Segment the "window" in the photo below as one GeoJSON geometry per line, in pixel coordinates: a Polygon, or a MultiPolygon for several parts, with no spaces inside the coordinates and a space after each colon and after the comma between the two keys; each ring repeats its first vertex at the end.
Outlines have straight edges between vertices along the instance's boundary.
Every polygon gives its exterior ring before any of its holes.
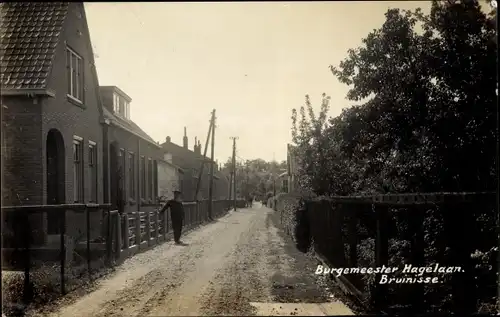
{"type": "Polygon", "coordinates": [[[119,103],[120,99],[118,95],[114,93],[113,96],[113,109],[114,113],[118,114],[119,112],[119,103]]]}
{"type": "Polygon", "coordinates": [[[153,167],[151,158],[149,158],[148,161],[148,189],[149,199],[153,200],[153,167]]]}
{"type": "Polygon", "coordinates": [[[158,192],[158,165],[156,160],[154,160],[153,163],[153,183],[154,199],[156,200],[159,195],[158,192]]]}
{"type": "Polygon", "coordinates": [[[89,141],[89,146],[88,161],[90,176],[90,202],[97,203],[97,192],[98,188],[97,169],[97,150],[96,143],[89,141]]]}
{"type": "Polygon", "coordinates": [[[120,160],[120,172],[121,170],[120,176],[121,178],[120,183],[122,191],[122,196],[120,196],[124,199],[126,196],[125,197],[126,181],[126,159],[125,151],[124,149],[120,149],[120,154],[119,152],[120,160]]]}
{"type": "Polygon", "coordinates": [[[118,111],[119,115],[126,119],[129,119],[130,117],[130,106],[129,102],[125,101],[124,99],[120,99],[120,101],[118,107],[118,111]]]}
{"type": "Polygon", "coordinates": [[[129,180],[129,197],[135,199],[135,158],[134,153],[130,152],[128,160],[129,160],[128,170],[129,180]]]}
{"type": "Polygon", "coordinates": [[[283,191],[283,192],[288,193],[288,180],[286,179],[284,179],[282,183],[283,191]]]}
{"type": "Polygon", "coordinates": [[[126,119],[130,119],[130,103],[128,102],[123,103],[125,104],[125,117],[126,119]]]}
{"type": "Polygon", "coordinates": [[[68,89],[67,94],[70,98],[75,100],[81,103],[83,102],[83,91],[84,93],[82,58],[71,49],[67,48],[67,75],[68,89]]]}
{"type": "Polygon", "coordinates": [[[83,203],[83,179],[82,175],[83,170],[82,153],[82,148],[81,143],[83,139],[74,135],[73,146],[73,176],[74,174],[73,183],[73,187],[74,203],[83,203]]]}
{"type": "Polygon", "coordinates": [[[120,97],[119,104],[119,115],[123,117],[125,117],[125,101],[121,98],[120,97]]]}
{"type": "Polygon", "coordinates": [[[140,181],[141,189],[141,198],[144,199],[146,198],[146,168],[145,157],[143,156],[141,156],[141,160],[140,169],[141,177],[140,181]]]}

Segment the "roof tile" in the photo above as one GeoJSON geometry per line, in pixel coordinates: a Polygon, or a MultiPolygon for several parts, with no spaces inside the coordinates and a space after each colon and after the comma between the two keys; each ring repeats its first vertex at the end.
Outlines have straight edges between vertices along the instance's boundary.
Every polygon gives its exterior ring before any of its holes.
{"type": "Polygon", "coordinates": [[[5,2],[0,4],[0,49],[1,83],[2,89],[45,89],[49,72],[66,15],[68,11],[68,3],[44,2],[5,2]]]}

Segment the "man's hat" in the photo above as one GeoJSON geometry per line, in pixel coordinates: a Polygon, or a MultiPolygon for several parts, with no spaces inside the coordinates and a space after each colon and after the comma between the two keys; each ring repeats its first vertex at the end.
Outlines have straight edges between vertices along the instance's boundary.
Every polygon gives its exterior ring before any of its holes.
{"type": "Polygon", "coordinates": [[[174,190],[173,193],[176,194],[181,194],[181,191],[177,190],[174,190]]]}

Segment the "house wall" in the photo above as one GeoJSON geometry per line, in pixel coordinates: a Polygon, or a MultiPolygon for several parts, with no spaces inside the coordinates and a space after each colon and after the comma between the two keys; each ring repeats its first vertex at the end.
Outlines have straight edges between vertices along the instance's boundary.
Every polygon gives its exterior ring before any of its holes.
{"type": "MultiPolygon", "coordinates": [[[[15,97],[3,96],[1,100],[2,114],[2,158],[1,162],[2,184],[2,206],[29,205],[44,204],[43,186],[42,147],[43,142],[41,115],[43,98],[15,97]]],[[[33,214],[29,218],[35,244],[43,244],[45,239],[46,220],[44,214],[33,214]]]]}
{"type": "Polygon", "coordinates": [[[220,200],[228,199],[228,195],[229,183],[227,179],[222,175],[219,172],[219,179],[214,180],[214,185],[215,183],[214,190],[214,198],[220,200]]]}
{"type": "Polygon", "coordinates": [[[113,89],[110,87],[102,87],[100,88],[101,94],[101,98],[103,105],[103,107],[105,107],[111,112],[113,112],[113,89]]]}
{"type": "MultiPolygon", "coordinates": [[[[61,33],[46,87],[55,93],[55,97],[34,98],[20,97],[4,97],[1,102],[6,105],[4,109],[7,128],[6,145],[10,158],[3,162],[4,183],[9,183],[3,191],[4,203],[16,203],[17,194],[24,204],[47,204],[47,188],[46,143],[48,132],[52,129],[59,131],[63,137],[65,153],[65,179],[64,186],[66,203],[73,203],[73,134],[83,138],[82,146],[83,152],[84,198],[82,202],[90,202],[90,175],[88,165],[88,141],[97,142],[97,147],[98,203],[103,203],[103,177],[102,150],[102,132],[100,121],[99,97],[97,89],[98,83],[94,73],[94,63],[89,34],[82,3],[69,3],[69,10],[61,33]],[[84,88],[83,104],[77,104],[68,100],[67,95],[66,45],[82,57],[84,88]]],[[[68,235],[74,235],[83,229],[82,215],[68,212],[66,222],[68,235]]],[[[92,213],[91,220],[94,224],[100,221],[100,215],[92,213]]],[[[46,232],[46,216],[42,216],[39,224],[46,232]]],[[[93,229],[99,226],[91,225],[93,229]]]]}
{"type": "Polygon", "coordinates": [[[162,161],[159,161],[158,166],[158,193],[159,197],[164,196],[168,199],[173,199],[173,190],[180,190],[180,181],[178,169],[173,166],[172,165],[162,161]]]}
{"type": "MultiPolygon", "coordinates": [[[[109,129],[109,144],[116,142],[119,149],[124,149],[126,155],[124,172],[125,182],[124,194],[125,198],[125,212],[132,212],[139,211],[141,206],[145,206],[153,204],[157,204],[158,192],[153,192],[152,199],[148,199],[150,198],[148,182],[154,183],[156,179],[150,177],[150,173],[146,172],[146,197],[141,197],[140,160],[141,156],[144,156],[146,160],[146,169],[148,169],[148,159],[151,158],[154,166],[154,161],[159,162],[163,156],[163,150],[131,133],[120,128],[111,126],[109,129]],[[128,153],[133,152],[135,161],[134,170],[134,183],[135,193],[132,194],[129,189],[131,178],[129,174],[129,166],[128,153]]],[[[153,187],[153,191],[158,190],[158,183],[153,187]]]]}
{"type": "Polygon", "coordinates": [[[43,169],[40,163],[42,160],[42,129],[41,114],[43,98],[15,97],[3,96],[1,100],[2,112],[2,194],[2,205],[40,204],[44,204],[43,189],[43,169]]]}
{"type": "MultiPolygon", "coordinates": [[[[95,142],[97,151],[97,196],[97,203],[103,203],[102,127],[100,123],[101,113],[98,90],[99,85],[94,70],[95,66],[85,14],[82,3],[69,3],[69,8],[56,51],[50,78],[48,82],[48,88],[56,92],[55,98],[49,98],[43,103],[42,116],[42,139],[46,140],[49,130],[56,129],[63,135],[66,160],[65,195],[67,203],[74,203],[73,154],[73,135],[82,137],[84,180],[83,184],[84,192],[84,203],[89,202],[91,193],[90,182],[90,173],[88,162],[89,141],[95,142]],[[83,103],[79,104],[71,100],[67,96],[68,83],[67,78],[66,52],[68,46],[82,58],[84,87],[83,98],[83,103]]],[[[74,235],[84,230],[84,213],[67,213],[66,222],[68,226],[66,230],[69,235],[74,235]]],[[[47,196],[46,179],[46,143],[42,142],[42,173],[43,203],[46,203],[47,196]]],[[[102,214],[92,213],[91,218],[91,228],[98,228],[102,214]]],[[[93,235],[101,233],[96,229],[93,235]]]]}
{"type": "MultiPolygon", "coordinates": [[[[180,167],[184,170],[182,184],[182,188],[183,196],[185,201],[193,201],[198,181],[199,172],[201,167],[201,155],[180,146],[169,141],[162,144],[164,151],[172,155],[172,163],[180,167]]],[[[210,168],[208,164],[205,164],[202,175],[201,184],[198,195],[198,199],[209,199],[209,170],[210,168]]],[[[216,197],[223,197],[227,196],[227,180],[218,180],[214,179],[214,199],[219,199],[216,197]]]]}

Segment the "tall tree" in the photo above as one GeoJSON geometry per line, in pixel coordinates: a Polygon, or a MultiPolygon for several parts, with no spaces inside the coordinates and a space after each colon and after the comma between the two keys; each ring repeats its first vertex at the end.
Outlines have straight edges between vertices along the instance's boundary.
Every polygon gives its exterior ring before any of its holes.
{"type": "MultiPolygon", "coordinates": [[[[420,10],[410,11],[395,9],[388,10],[384,24],[366,36],[361,47],[349,50],[348,55],[337,67],[331,66],[332,73],[343,83],[350,86],[347,97],[359,104],[346,109],[337,118],[330,118],[321,130],[316,119],[326,112],[322,109],[317,116],[311,110],[306,99],[306,106],[292,112],[292,134],[299,160],[299,185],[322,195],[346,195],[372,193],[425,192],[471,192],[494,191],[497,186],[496,156],[497,136],[497,73],[496,9],[487,14],[477,1],[433,1],[429,15],[420,10]]],[[[496,211],[484,207],[477,210],[469,210],[478,221],[467,231],[477,250],[475,271],[466,273],[475,275],[480,301],[494,305],[496,272],[490,268],[496,260],[496,211]]],[[[444,233],[438,220],[442,215],[436,211],[428,211],[424,227],[426,240],[433,244],[425,251],[428,262],[446,262],[449,252],[437,245],[444,233]]],[[[428,311],[446,311],[446,304],[432,306],[428,311]]],[[[440,291],[435,287],[427,289],[427,295],[440,291]]]]}

